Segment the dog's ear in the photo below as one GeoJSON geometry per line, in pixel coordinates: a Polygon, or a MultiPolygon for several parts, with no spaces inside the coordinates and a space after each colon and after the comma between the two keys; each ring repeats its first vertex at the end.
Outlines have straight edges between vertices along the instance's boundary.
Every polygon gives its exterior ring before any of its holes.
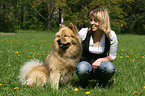
{"type": "Polygon", "coordinates": [[[71,22],[68,27],[69,28],[72,30],[73,30],[74,33],[77,33],[78,31],[76,26],[74,26],[71,22]]]}
{"type": "Polygon", "coordinates": [[[65,26],[66,25],[59,24],[60,28],[64,28],[65,26]]]}

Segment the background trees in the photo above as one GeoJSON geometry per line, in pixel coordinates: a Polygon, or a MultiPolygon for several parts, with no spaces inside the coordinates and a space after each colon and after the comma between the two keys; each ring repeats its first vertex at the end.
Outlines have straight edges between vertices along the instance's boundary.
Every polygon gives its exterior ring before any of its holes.
{"type": "Polygon", "coordinates": [[[88,16],[90,11],[99,7],[102,7],[107,8],[110,16],[111,24],[112,29],[117,33],[128,33],[145,34],[145,24],[144,26],[145,20],[145,8],[144,10],[145,1],[143,0],[1,0],[0,3],[0,31],[13,32],[11,31],[22,30],[33,30],[31,29],[38,30],[49,30],[57,27],[61,23],[67,24],[71,22],[77,25],[78,29],[80,29],[83,27],[87,27],[88,25],[88,16]]]}

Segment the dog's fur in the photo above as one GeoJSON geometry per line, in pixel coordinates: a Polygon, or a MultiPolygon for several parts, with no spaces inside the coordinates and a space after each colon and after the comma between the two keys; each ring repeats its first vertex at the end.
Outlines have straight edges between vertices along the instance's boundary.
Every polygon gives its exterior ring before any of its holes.
{"type": "Polygon", "coordinates": [[[72,75],[75,71],[76,66],[79,61],[81,53],[82,48],[81,44],[81,40],[78,34],[78,32],[75,26],[71,23],[70,23],[68,27],[63,26],[65,25],[60,25],[60,28],[58,33],[57,31],[55,38],[53,48],[48,55],[45,60],[44,63],[39,63],[39,60],[33,60],[29,62],[26,62],[22,68],[20,70],[20,75],[18,76],[23,85],[24,84],[25,84],[30,86],[35,85],[39,86],[40,84],[42,86],[46,84],[48,80],[50,83],[52,88],[57,89],[58,89],[59,85],[59,83],[62,84],[64,84],[72,79],[72,75]]]}

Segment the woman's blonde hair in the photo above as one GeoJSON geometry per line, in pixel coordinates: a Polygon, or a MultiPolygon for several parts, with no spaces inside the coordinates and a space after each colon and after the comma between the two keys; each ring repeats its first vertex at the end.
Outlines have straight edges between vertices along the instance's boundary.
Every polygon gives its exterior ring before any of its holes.
{"type": "Polygon", "coordinates": [[[100,24],[99,27],[100,30],[104,31],[104,33],[108,36],[111,30],[110,22],[109,17],[107,10],[108,9],[102,8],[98,8],[90,12],[90,15],[91,19],[92,17],[96,19],[99,23],[100,24]]]}

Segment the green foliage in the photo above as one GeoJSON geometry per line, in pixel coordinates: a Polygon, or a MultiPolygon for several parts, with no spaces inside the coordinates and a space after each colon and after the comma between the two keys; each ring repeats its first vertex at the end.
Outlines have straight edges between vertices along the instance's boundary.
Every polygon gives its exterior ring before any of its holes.
{"type": "Polygon", "coordinates": [[[52,48],[55,33],[53,32],[33,32],[25,33],[27,32],[22,32],[12,36],[0,36],[0,77],[0,96],[5,96],[9,95],[16,96],[87,96],[88,93],[91,96],[128,96],[144,96],[145,94],[145,63],[144,65],[145,59],[145,46],[144,44],[145,40],[145,36],[143,35],[118,35],[117,34],[119,43],[118,44],[118,51],[117,58],[113,62],[115,65],[116,70],[115,75],[114,75],[106,89],[104,90],[100,88],[94,88],[96,82],[90,81],[89,86],[85,89],[80,88],[79,85],[79,80],[76,75],[74,75],[72,83],[72,85],[69,85],[61,86],[58,91],[56,90],[51,89],[50,85],[48,84],[44,87],[29,87],[20,84],[18,79],[17,77],[19,74],[19,70],[23,65],[23,64],[31,59],[37,59],[43,62],[49,53],[52,48]]]}
{"type": "Polygon", "coordinates": [[[97,8],[102,7],[107,8],[110,16],[111,26],[112,30],[113,30],[117,33],[128,33],[145,34],[145,7],[144,9],[145,1],[143,0],[30,0],[32,1],[26,0],[1,0],[0,3],[0,31],[15,31],[16,29],[23,30],[44,30],[56,28],[61,22],[62,16],[64,20],[63,24],[67,25],[71,22],[73,23],[80,29],[83,27],[88,27],[89,23],[89,19],[88,16],[91,11],[97,8]]]}
{"type": "Polygon", "coordinates": [[[1,0],[0,3],[0,8],[1,6],[0,10],[1,8],[0,13],[0,31],[7,32],[12,32],[16,31],[16,27],[15,22],[16,24],[15,20],[14,15],[10,10],[13,10],[14,9],[12,5],[12,1],[7,0],[9,1],[1,0]]]}
{"type": "Polygon", "coordinates": [[[124,9],[124,12],[126,12],[126,15],[124,21],[128,23],[124,26],[126,30],[130,33],[145,34],[145,7],[144,9],[145,1],[143,0],[127,0],[129,1],[124,1],[123,0],[122,5],[124,9]]]}

